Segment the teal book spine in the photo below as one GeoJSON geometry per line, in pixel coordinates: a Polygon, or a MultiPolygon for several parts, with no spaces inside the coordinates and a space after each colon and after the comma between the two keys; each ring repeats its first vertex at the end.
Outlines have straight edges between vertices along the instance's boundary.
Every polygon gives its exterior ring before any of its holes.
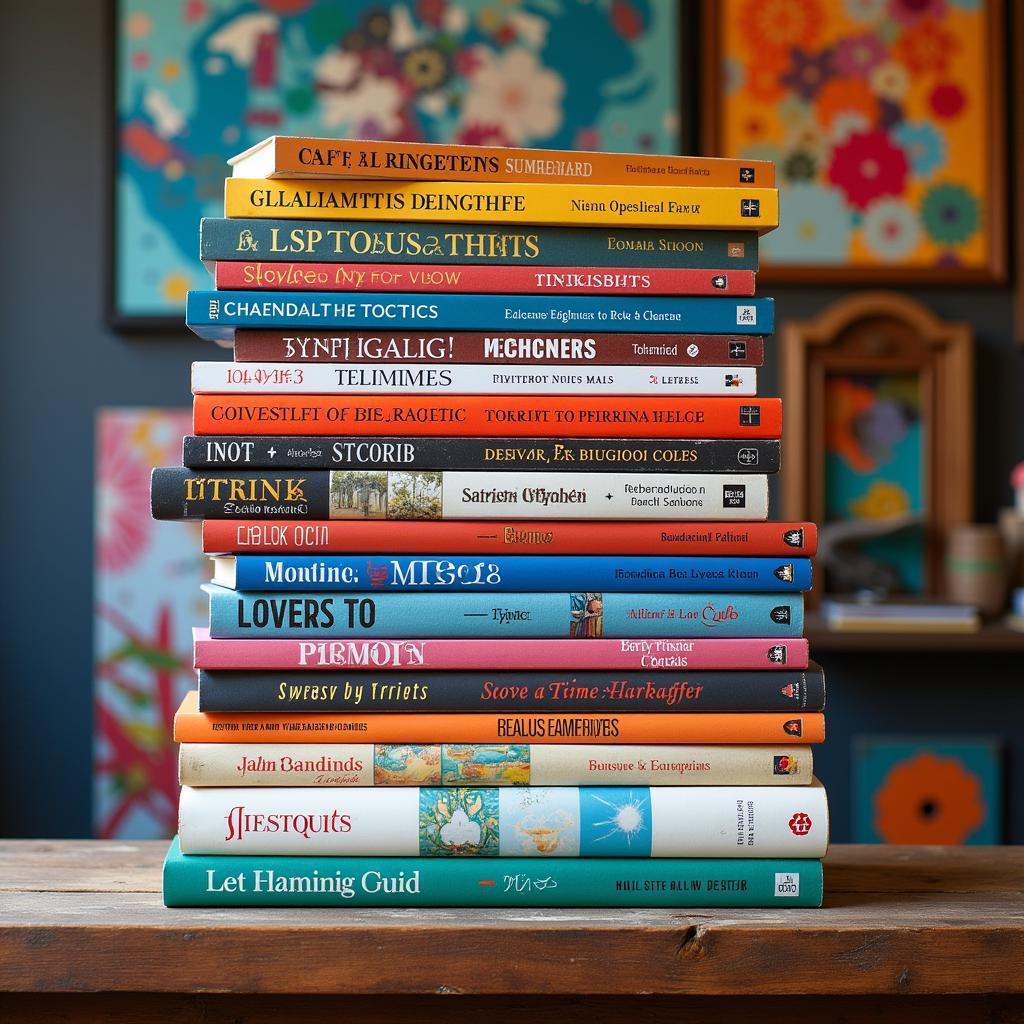
{"type": "Polygon", "coordinates": [[[167,907],[595,907],[670,908],[734,907],[739,908],[820,907],[823,888],[821,861],[790,859],[662,859],[658,860],[497,858],[484,860],[357,857],[275,857],[182,855],[177,838],[173,840],[163,867],[163,898],[167,907]]]}

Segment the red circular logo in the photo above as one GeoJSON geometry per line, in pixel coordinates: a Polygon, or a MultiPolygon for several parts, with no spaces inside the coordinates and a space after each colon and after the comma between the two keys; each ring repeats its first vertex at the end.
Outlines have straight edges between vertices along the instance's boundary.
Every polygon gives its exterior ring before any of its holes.
{"type": "Polygon", "coordinates": [[[793,834],[799,836],[808,834],[812,826],[812,821],[809,815],[804,812],[798,812],[793,815],[789,821],[789,827],[793,834]]]}

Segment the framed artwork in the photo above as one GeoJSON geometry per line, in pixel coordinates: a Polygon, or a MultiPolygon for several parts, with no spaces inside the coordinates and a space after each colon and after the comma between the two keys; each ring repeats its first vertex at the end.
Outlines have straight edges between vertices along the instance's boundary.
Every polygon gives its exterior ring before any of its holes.
{"type": "Polygon", "coordinates": [[[909,736],[867,736],[855,738],[853,745],[854,816],[853,841],[859,843],[964,845],[1000,843],[1003,835],[1002,744],[993,738],[909,736]]]}
{"type": "Polygon", "coordinates": [[[951,526],[973,520],[973,336],[967,324],[943,322],[914,300],[892,292],[860,292],[831,305],[813,321],[784,323],[781,330],[782,393],[786,406],[786,458],[780,480],[783,518],[808,519],[821,523],[818,564],[827,594],[856,592],[940,594],[943,586],[942,561],[944,536],[951,526]]]}
{"type": "Polygon", "coordinates": [[[198,258],[198,223],[202,216],[221,216],[227,159],[270,134],[286,134],[674,153],[679,151],[678,80],[680,19],[676,4],[652,0],[402,0],[179,0],[113,0],[114,69],[113,237],[110,305],[112,323],[124,327],[180,326],[185,291],[210,285],[198,258]]]}
{"type": "Polygon", "coordinates": [[[781,195],[781,226],[761,239],[762,277],[767,281],[869,283],[995,283],[1006,279],[1006,204],[1003,3],[998,0],[703,0],[702,139],[704,153],[775,160],[781,195]]]}
{"type": "Polygon", "coordinates": [[[94,547],[94,793],[93,810],[94,834],[100,838],[164,838],[176,832],[178,791],[177,749],[172,740],[172,717],[184,694],[196,684],[192,661],[192,626],[203,622],[208,612],[200,585],[210,579],[208,560],[202,555],[198,525],[151,520],[149,506],[149,480],[152,467],[180,461],[182,437],[191,431],[191,414],[185,409],[100,409],[97,422],[94,547]]]}

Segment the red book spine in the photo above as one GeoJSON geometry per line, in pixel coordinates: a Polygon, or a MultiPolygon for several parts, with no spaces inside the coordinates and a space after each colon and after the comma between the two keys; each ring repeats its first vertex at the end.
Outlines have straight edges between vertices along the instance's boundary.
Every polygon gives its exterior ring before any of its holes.
{"type": "Polygon", "coordinates": [[[194,396],[194,433],[198,435],[238,434],[243,435],[326,436],[343,435],[575,437],[720,438],[780,438],[782,423],[781,400],[772,398],[584,396],[334,396],[312,395],[211,394],[194,396]]]}
{"type": "Polygon", "coordinates": [[[215,287],[225,290],[308,290],[313,291],[538,294],[592,294],[721,295],[753,296],[755,285],[754,271],[745,270],[678,268],[537,268],[525,266],[323,263],[216,262],[215,287]]]}
{"type": "Polygon", "coordinates": [[[798,522],[707,522],[533,521],[409,521],[397,530],[389,521],[329,521],[207,520],[202,523],[203,551],[207,553],[240,552],[244,553],[297,552],[372,553],[385,549],[404,554],[424,554],[442,551],[458,554],[579,554],[757,556],[813,556],[817,547],[817,530],[815,524],[798,522]]]}
{"type": "Polygon", "coordinates": [[[764,360],[764,338],[757,336],[682,334],[600,334],[573,336],[488,334],[479,332],[447,332],[441,333],[349,331],[313,333],[302,330],[238,330],[235,335],[234,357],[237,362],[424,362],[583,365],[630,365],[641,362],[653,365],[720,366],[724,365],[761,366],[764,360]]]}

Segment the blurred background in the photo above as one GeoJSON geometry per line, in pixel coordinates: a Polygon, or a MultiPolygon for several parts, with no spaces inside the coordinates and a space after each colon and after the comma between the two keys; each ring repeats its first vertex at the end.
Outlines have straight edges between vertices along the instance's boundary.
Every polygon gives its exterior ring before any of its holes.
{"type": "Polygon", "coordinates": [[[189,423],[188,364],[216,356],[181,327],[184,291],[208,285],[197,255],[198,218],[219,213],[227,158],[274,133],[771,158],[782,180],[782,227],[764,240],[758,294],[776,296],[779,332],[769,346],[761,393],[784,395],[787,420],[775,515],[824,523],[810,642],[827,675],[829,736],[815,763],[831,794],[834,841],[1022,842],[1024,828],[1024,599],[1013,614],[1024,526],[1024,412],[1022,249],[1024,5],[990,0],[602,0],[108,0],[45,0],[8,9],[0,39],[6,158],[1,161],[5,258],[1,272],[4,573],[0,836],[153,838],[174,832],[177,790],[170,715],[190,683],[190,629],[206,612],[197,587],[207,574],[192,525],[149,521],[148,468],[177,462],[189,423]],[[909,610],[852,607],[875,622],[843,624],[852,606],[822,597],[862,595],[912,601],[909,610]],[[938,632],[919,632],[921,616],[953,615],[938,632]]]}

